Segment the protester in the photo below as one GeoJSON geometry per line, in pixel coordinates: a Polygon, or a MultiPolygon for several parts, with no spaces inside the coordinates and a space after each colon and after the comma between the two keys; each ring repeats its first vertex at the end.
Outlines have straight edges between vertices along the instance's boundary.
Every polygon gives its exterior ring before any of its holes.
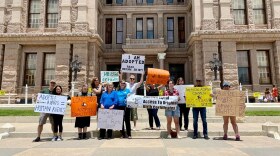
{"type": "MultiPolygon", "coordinates": [[[[64,115],[56,114],[51,114],[52,118],[53,116],[54,128],[54,135],[52,139],[52,141],[62,141],[63,124],[62,125],[64,115]],[[59,135],[58,133],[59,131],[59,135]]],[[[57,85],[54,89],[53,94],[56,95],[62,95],[62,87],[59,85],[57,85]]]]}
{"type": "MultiPolygon", "coordinates": [[[[40,139],[42,131],[43,131],[43,125],[46,124],[46,123],[48,117],[51,124],[51,128],[53,133],[54,133],[53,123],[53,119],[51,115],[50,117],[50,114],[46,113],[40,113],[39,124],[37,128],[37,137],[34,141],[33,139],[34,142],[38,142],[42,139],[40,139]]],[[[53,80],[52,79],[49,83],[49,87],[48,88],[41,91],[40,93],[47,94],[52,94],[54,88],[56,84],[57,83],[53,80]]]]}
{"type": "Polygon", "coordinates": [[[270,92],[269,88],[266,88],[263,99],[264,102],[271,102],[273,98],[270,92]]]}
{"type": "Polygon", "coordinates": [[[98,105],[96,106],[98,106],[97,111],[99,107],[100,109],[100,101],[102,94],[105,90],[101,83],[100,83],[98,78],[96,77],[95,76],[92,80],[91,87],[92,87],[92,91],[97,97],[97,101],[98,105]]]}
{"type": "MultiPolygon", "coordinates": [[[[209,140],[210,138],[208,136],[207,126],[206,115],[206,107],[193,107],[192,112],[193,110],[193,126],[194,130],[193,139],[196,139],[198,136],[198,118],[200,112],[202,122],[203,124],[203,131],[204,139],[209,140]]],[[[196,84],[195,87],[202,87],[201,80],[196,80],[196,84]]]]}
{"type": "MultiPolygon", "coordinates": [[[[87,127],[90,127],[90,116],[86,116],[88,117],[76,117],[75,124],[75,128],[78,128],[78,138],[79,140],[83,139],[87,139],[87,127]]],[[[77,96],[92,96],[92,93],[88,92],[88,85],[86,84],[85,83],[82,87],[81,92],[78,93],[77,96]]]]}
{"type": "MultiPolygon", "coordinates": [[[[238,130],[238,128],[236,120],[236,116],[223,116],[224,123],[223,126],[224,134],[223,139],[226,140],[228,139],[228,134],[227,136],[228,129],[229,119],[230,119],[233,129],[235,133],[236,139],[236,141],[240,141],[240,136],[238,130]]],[[[230,83],[228,82],[224,82],[223,84],[223,88],[221,89],[226,90],[230,90],[230,83]]]]}
{"type": "Polygon", "coordinates": [[[274,85],[273,84],[272,92],[273,100],[274,102],[278,102],[278,88],[274,85]]]}
{"type": "MultiPolygon", "coordinates": [[[[148,108],[147,111],[148,111],[149,123],[150,129],[154,129],[153,126],[153,120],[155,121],[156,127],[157,131],[158,129],[159,131],[161,126],[159,118],[157,114],[158,113],[158,109],[152,108],[148,108]]],[[[147,92],[147,96],[159,96],[159,88],[163,87],[162,86],[156,87],[155,84],[150,85],[146,85],[145,83],[146,90],[147,92]]]]}
{"type": "MultiPolygon", "coordinates": [[[[106,90],[102,95],[100,101],[100,106],[101,104],[100,108],[103,109],[110,109],[110,110],[115,108],[117,105],[118,99],[116,91],[113,90],[113,85],[112,83],[108,83],[106,86],[106,90]]],[[[106,129],[100,129],[100,135],[98,139],[100,140],[105,138],[106,129]]],[[[107,129],[107,137],[108,139],[112,139],[112,129],[107,129]]]]}
{"type": "MultiPolygon", "coordinates": [[[[188,130],[189,120],[189,115],[190,107],[186,107],[186,103],[180,103],[179,105],[178,103],[180,110],[180,114],[179,121],[180,129],[181,131],[188,130]],[[182,128],[183,124],[182,123],[182,119],[184,116],[184,129],[182,128]]],[[[184,79],[181,77],[180,76],[177,80],[176,85],[184,85],[184,79]]]]}
{"type": "MultiPolygon", "coordinates": [[[[171,130],[172,116],[174,121],[177,134],[177,138],[181,138],[180,134],[179,136],[180,130],[179,125],[180,109],[178,105],[177,105],[175,110],[166,109],[165,111],[165,115],[167,119],[167,128],[168,134],[167,138],[171,138],[171,130]]],[[[167,96],[178,96],[178,101],[179,99],[179,93],[174,87],[175,84],[173,80],[169,80],[168,83],[168,89],[166,90],[164,95],[167,96]]]]}
{"type": "Polygon", "coordinates": [[[131,132],[130,115],[130,108],[127,108],[126,105],[126,100],[127,96],[130,92],[130,90],[126,88],[126,84],[124,80],[120,81],[120,86],[117,92],[118,100],[117,108],[120,110],[124,110],[124,116],[122,128],[121,132],[122,136],[121,138],[126,138],[126,137],[130,139],[132,138],[131,136],[131,132]],[[127,136],[125,135],[124,124],[125,123],[126,128],[126,132],[127,136]]]}
{"type": "MultiPolygon", "coordinates": [[[[139,82],[137,84],[135,81],[135,75],[131,74],[130,76],[130,80],[129,84],[127,81],[126,84],[126,88],[130,90],[130,94],[133,95],[137,94],[136,93],[136,89],[140,87],[140,86],[143,82],[144,71],[141,76],[141,78],[139,82]]],[[[131,111],[131,121],[135,122],[134,123],[133,131],[134,130],[136,130],[136,122],[138,119],[137,108],[132,108],[131,111]]],[[[120,80],[122,80],[122,71],[120,75],[120,80]]]]}

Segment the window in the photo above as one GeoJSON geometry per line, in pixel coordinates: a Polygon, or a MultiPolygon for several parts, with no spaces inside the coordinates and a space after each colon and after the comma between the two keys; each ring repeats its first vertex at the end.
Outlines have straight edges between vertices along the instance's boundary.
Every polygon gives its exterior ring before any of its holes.
{"type": "Polygon", "coordinates": [[[58,23],[58,0],[48,0],[47,11],[47,27],[50,28],[56,28],[58,23]]]}
{"type": "Polygon", "coordinates": [[[264,0],[255,0],[251,1],[253,2],[253,7],[254,19],[254,23],[257,24],[264,24],[266,23],[266,19],[265,14],[266,16],[265,9],[265,5],[264,0]]]}
{"type": "Polygon", "coordinates": [[[40,17],[41,1],[42,0],[32,0],[30,1],[29,10],[28,26],[30,28],[39,28],[40,17]]]}
{"type": "Polygon", "coordinates": [[[116,43],[118,44],[122,44],[123,42],[123,19],[117,19],[116,22],[116,43]]]}
{"type": "Polygon", "coordinates": [[[257,60],[258,66],[259,82],[261,84],[270,84],[271,82],[271,76],[270,67],[269,56],[269,52],[267,51],[257,51],[257,60]]]}
{"type": "Polygon", "coordinates": [[[116,4],[123,4],[123,0],[116,0],[116,4]]]}
{"type": "Polygon", "coordinates": [[[178,17],[178,33],[179,43],[185,43],[185,21],[184,17],[178,17]]]}
{"type": "Polygon", "coordinates": [[[153,18],[147,18],[147,38],[150,39],[154,39],[154,22],[153,18]]]}
{"type": "Polygon", "coordinates": [[[112,0],[106,0],[106,4],[112,4],[112,0]]]}
{"type": "Polygon", "coordinates": [[[244,84],[251,84],[251,77],[250,64],[249,55],[249,51],[238,51],[237,54],[237,59],[238,71],[239,83],[244,84]]]}
{"type": "Polygon", "coordinates": [[[152,5],[154,2],[154,0],[147,0],[147,4],[150,5],[152,5]]]}
{"type": "Polygon", "coordinates": [[[173,4],[173,0],[166,0],[167,4],[173,4]]]}
{"type": "Polygon", "coordinates": [[[185,81],[184,74],[185,76],[185,73],[184,64],[169,64],[170,78],[171,79],[175,81],[176,83],[176,80],[180,77],[184,78],[185,81]]]}
{"type": "Polygon", "coordinates": [[[243,25],[247,24],[246,18],[247,19],[246,13],[246,9],[245,0],[234,0],[232,1],[233,3],[233,9],[234,19],[234,23],[237,25],[243,25]]]}
{"type": "Polygon", "coordinates": [[[173,43],[174,41],[174,18],[167,18],[167,42],[169,43],[173,43]]]}
{"type": "Polygon", "coordinates": [[[183,3],[185,1],[183,0],[177,0],[178,3],[183,3]]]}
{"type": "Polygon", "coordinates": [[[137,18],[136,21],[136,39],[143,39],[143,19],[141,18],[137,18]]]}
{"type": "Polygon", "coordinates": [[[136,0],[137,5],[138,4],[142,4],[143,2],[143,0],[136,0]]]}
{"type": "Polygon", "coordinates": [[[55,54],[45,54],[44,61],[43,76],[43,86],[48,86],[50,81],[50,80],[55,79],[55,54]]]}
{"type": "Polygon", "coordinates": [[[110,18],[108,19],[106,19],[106,28],[105,39],[105,43],[108,44],[112,44],[112,19],[110,18]]]}
{"type": "Polygon", "coordinates": [[[35,76],[36,72],[37,58],[37,54],[35,53],[28,53],[30,54],[26,54],[25,66],[25,70],[24,85],[27,84],[29,86],[35,86],[35,76]]]}

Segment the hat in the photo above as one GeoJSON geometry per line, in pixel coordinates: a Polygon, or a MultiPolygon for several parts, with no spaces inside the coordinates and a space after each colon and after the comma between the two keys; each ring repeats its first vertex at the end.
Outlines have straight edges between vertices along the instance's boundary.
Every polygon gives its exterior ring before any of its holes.
{"type": "Polygon", "coordinates": [[[56,83],[55,80],[50,80],[50,83],[56,83]]]}
{"type": "Polygon", "coordinates": [[[230,86],[230,83],[225,81],[223,84],[223,86],[230,86]]]}

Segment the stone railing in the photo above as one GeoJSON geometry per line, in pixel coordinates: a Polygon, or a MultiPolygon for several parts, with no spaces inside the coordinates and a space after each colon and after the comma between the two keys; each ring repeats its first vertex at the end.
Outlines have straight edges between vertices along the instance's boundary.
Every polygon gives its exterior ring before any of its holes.
{"type": "Polygon", "coordinates": [[[126,45],[152,45],[150,44],[155,45],[164,45],[164,40],[163,38],[157,39],[134,39],[126,38],[126,45]]]}

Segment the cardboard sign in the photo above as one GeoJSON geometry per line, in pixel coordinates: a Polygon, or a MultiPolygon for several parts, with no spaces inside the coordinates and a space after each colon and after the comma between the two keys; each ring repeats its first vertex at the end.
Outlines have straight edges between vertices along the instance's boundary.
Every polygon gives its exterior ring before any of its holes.
{"type": "Polygon", "coordinates": [[[97,97],[95,96],[81,96],[77,97],[72,97],[71,100],[71,117],[79,117],[94,116],[96,115],[97,107],[97,97]]]}
{"type": "Polygon", "coordinates": [[[167,82],[169,79],[170,75],[169,71],[165,70],[152,68],[148,68],[147,74],[147,78],[146,83],[149,84],[165,84],[163,85],[167,84],[167,82]]]}
{"type": "Polygon", "coordinates": [[[98,125],[97,123],[98,128],[106,129],[121,130],[122,130],[123,121],[124,111],[122,110],[99,109],[98,112],[98,125]]]}
{"type": "Polygon", "coordinates": [[[233,116],[244,117],[245,115],[245,93],[241,91],[237,90],[221,90],[217,92],[216,109],[216,115],[219,116],[233,116]]]}
{"type": "Polygon", "coordinates": [[[47,94],[38,93],[38,94],[35,107],[34,108],[34,112],[47,113],[53,114],[57,114],[64,115],[65,113],[67,100],[67,96],[62,96],[47,94]]]}
{"type": "Polygon", "coordinates": [[[119,72],[117,71],[101,71],[101,82],[119,82],[119,72]]]}
{"type": "Polygon", "coordinates": [[[175,85],[174,88],[178,90],[180,99],[179,99],[178,103],[181,104],[185,104],[186,102],[185,94],[186,88],[187,87],[194,87],[194,85],[175,85]]]}
{"type": "Polygon", "coordinates": [[[129,73],[137,73],[142,74],[144,72],[145,56],[136,55],[128,54],[122,54],[121,69],[122,72],[129,73]]]}
{"type": "Polygon", "coordinates": [[[212,97],[210,96],[211,92],[211,87],[209,86],[205,86],[207,87],[187,87],[186,90],[186,95],[185,93],[186,99],[186,103],[187,107],[212,107],[212,97]]]}
{"type": "Polygon", "coordinates": [[[143,96],[135,95],[131,95],[127,97],[127,107],[132,108],[148,108],[165,109],[176,109],[176,107],[178,103],[178,97],[176,96],[143,96]]]}
{"type": "Polygon", "coordinates": [[[5,91],[1,90],[0,91],[0,95],[5,95],[5,91]]]}

